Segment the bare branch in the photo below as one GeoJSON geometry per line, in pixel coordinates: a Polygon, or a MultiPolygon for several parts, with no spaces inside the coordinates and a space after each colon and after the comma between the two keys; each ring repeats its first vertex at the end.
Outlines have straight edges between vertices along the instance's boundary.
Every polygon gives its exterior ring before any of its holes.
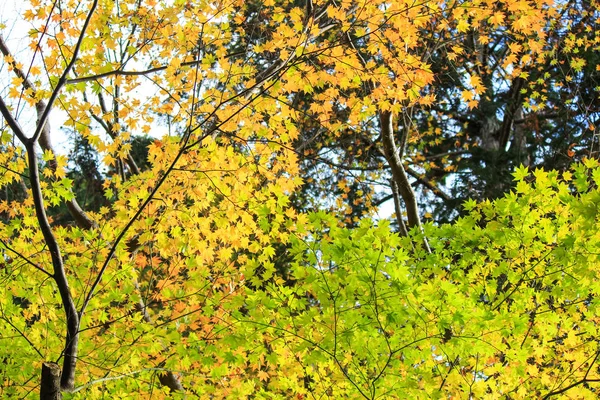
{"type": "Polygon", "coordinates": [[[84,390],[94,385],[110,381],[122,379],[129,377],[134,376],[147,371],[152,371],[168,373],[169,371],[163,368],[143,368],[145,369],[137,370],[132,372],[110,377],[106,377],[94,380],[91,381],[81,386],[76,387],[72,392],[73,393],[80,392],[78,391],[84,390]]]}
{"type": "Polygon", "coordinates": [[[468,154],[469,152],[465,150],[461,151],[450,151],[445,153],[435,154],[430,156],[426,156],[424,160],[432,160],[446,157],[457,156],[465,154],[468,154]]]}
{"type": "MultiPolygon", "coordinates": [[[[163,66],[151,68],[145,70],[137,71],[127,71],[119,69],[99,74],[81,77],[70,79],[65,82],[68,84],[74,84],[84,82],[95,81],[100,79],[109,77],[114,76],[143,76],[158,72],[165,71],[168,67],[168,65],[163,65],[163,66]]],[[[191,66],[195,66],[201,63],[203,60],[193,60],[195,61],[182,62],[181,65],[182,67],[191,66]]]]}

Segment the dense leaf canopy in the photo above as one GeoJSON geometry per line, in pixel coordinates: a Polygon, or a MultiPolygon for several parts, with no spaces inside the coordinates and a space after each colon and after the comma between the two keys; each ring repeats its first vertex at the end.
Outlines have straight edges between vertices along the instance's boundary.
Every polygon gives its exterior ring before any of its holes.
{"type": "Polygon", "coordinates": [[[333,398],[597,398],[600,379],[598,333],[600,167],[598,163],[600,12],[597,1],[479,0],[452,1],[322,0],[212,1],[206,0],[27,0],[22,11],[0,16],[0,113],[0,373],[0,398],[60,398],[333,398]],[[40,371],[58,371],[54,379],[40,371]]]}

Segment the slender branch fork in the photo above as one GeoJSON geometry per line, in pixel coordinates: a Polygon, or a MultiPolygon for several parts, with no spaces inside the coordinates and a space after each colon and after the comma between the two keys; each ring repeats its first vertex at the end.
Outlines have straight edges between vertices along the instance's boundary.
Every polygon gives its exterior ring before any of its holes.
{"type": "MultiPolygon", "coordinates": [[[[37,103],[38,119],[34,133],[29,139],[10,111],[4,101],[0,96],[0,111],[11,129],[26,149],[29,168],[29,176],[36,215],[42,233],[51,255],[53,270],[52,276],[57,286],[65,312],[67,329],[63,354],[63,364],[60,385],[63,390],[71,390],[74,386],[74,381],[77,357],[79,320],[75,304],[72,298],[65,270],[61,251],[46,214],[38,167],[38,161],[35,147],[45,129],[52,107],[65,83],[76,61],[89,24],[98,4],[98,0],[94,0],[91,5],[74,48],[72,57],[49,98],[47,104],[37,103]]],[[[5,55],[9,54],[5,41],[0,40],[0,50],[5,55]]]]}

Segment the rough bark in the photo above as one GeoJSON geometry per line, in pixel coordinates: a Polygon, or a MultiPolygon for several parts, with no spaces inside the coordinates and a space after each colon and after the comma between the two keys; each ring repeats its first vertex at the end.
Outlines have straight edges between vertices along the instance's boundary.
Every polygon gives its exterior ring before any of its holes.
{"type": "Polygon", "coordinates": [[[60,383],[61,371],[59,365],[55,363],[49,362],[44,362],[42,365],[41,381],[40,394],[40,400],[61,400],[62,396],[60,387],[60,383]]]}
{"type": "Polygon", "coordinates": [[[498,136],[499,148],[501,151],[505,151],[507,145],[510,138],[510,134],[513,126],[514,120],[518,118],[516,114],[521,106],[522,97],[521,90],[525,82],[524,78],[516,77],[513,81],[510,89],[508,95],[509,96],[502,123],[498,136]]]}
{"type": "Polygon", "coordinates": [[[169,371],[164,374],[159,376],[159,380],[162,385],[168,387],[172,391],[178,392],[182,392],[185,390],[180,380],[178,375],[177,375],[171,371],[169,371]]]}

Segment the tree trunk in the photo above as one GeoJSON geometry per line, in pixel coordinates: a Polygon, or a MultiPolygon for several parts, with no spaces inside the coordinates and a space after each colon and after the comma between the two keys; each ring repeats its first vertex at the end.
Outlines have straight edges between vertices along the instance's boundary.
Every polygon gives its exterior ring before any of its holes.
{"type": "Polygon", "coordinates": [[[51,362],[44,362],[42,365],[41,384],[40,393],[40,400],[61,400],[62,398],[60,384],[61,371],[59,365],[55,363],[51,362]]]}

